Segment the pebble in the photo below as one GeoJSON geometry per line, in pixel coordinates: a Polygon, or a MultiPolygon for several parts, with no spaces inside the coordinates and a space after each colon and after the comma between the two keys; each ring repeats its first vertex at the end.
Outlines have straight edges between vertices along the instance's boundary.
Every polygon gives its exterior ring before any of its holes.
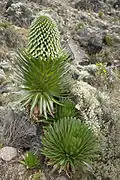
{"type": "Polygon", "coordinates": [[[17,152],[16,148],[10,147],[6,147],[8,146],[4,147],[1,149],[0,150],[0,158],[5,161],[9,161],[16,157],[17,156],[17,152]]]}
{"type": "Polygon", "coordinates": [[[67,177],[61,176],[56,179],[57,180],[68,180],[65,178],[67,177]]]}

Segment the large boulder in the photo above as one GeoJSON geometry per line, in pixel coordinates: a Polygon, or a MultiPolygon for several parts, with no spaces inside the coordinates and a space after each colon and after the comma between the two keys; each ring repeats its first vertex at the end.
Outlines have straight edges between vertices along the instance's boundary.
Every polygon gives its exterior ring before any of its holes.
{"type": "Polygon", "coordinates": [[[38,129],[37,128],[35,124],[30,121],[28,116],[25,113],[25,112],[16,108],[12,109],[11,107],[2,107],[1,105],[0,110],[0,119],[1,139],[1,144],[3,144],[7,146],[11,146],[19,149],[28,150],[28,149],[38,151],[36,152],[40,151],[41,143],[40,139],[40,135],[37,130],[42,131],[38,129]]]}
{"type": "Polygon", "coordinates": [[[93,27],[95,28],[93,28],[88,27],[81,29],[77,30],[76,34],[74,35],[74,39],[78,41],[82,47],[86,48],[89,54],[94,54],[98,53],[102,50],[103,46],[103,40],[104,34],[101,30],[101,29],[93,27]]]}

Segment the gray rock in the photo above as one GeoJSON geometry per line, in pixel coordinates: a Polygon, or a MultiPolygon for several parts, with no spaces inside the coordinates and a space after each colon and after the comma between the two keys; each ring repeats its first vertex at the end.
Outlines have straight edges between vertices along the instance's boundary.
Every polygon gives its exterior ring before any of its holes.
{"type": "Polygon", "coordinates": [[[15,107],[14,110],[9,107],[5,107],[0,109],[0,117],[1,121],[0,123],[2,138],[4,145],[9,146],[15,147],[16,148],[20,148],[24,150],[30,149],[31,150],[40,152],[39,151],[41,146],[40,135],[38,132],[42,131],[39,128],[37,132],[37,126],[29,120],[28,116],[25,114],[23,110],[20,110],[15,107]]]}
{"type": "MultiPolygon", "coordinates": [[[[18,37],[15,32],[14,28],[10,25],[11,26],[6,27],[8,28],[2,27],[0,27],[0,44],[1,46],[5,46],[5,45],[10,48],[14,48],[17,47],[18,41],[18,37]]],[[[4,23],[9,23],[7,22],[6,22],[4,23]]]]}
{"type": "Polygon", "coordinates": [[[4,69],[0,69],[0,83],[1,83],[6,80],[6,76],[3,70],[4,69]]]}
{"type": "Polygon", "coordinates": [[[20,2],[26,2],[23,0],[18,1],[20,0],[7,0],[5,8],[6,8],[6,10],[10,7],[12,6],[10,5],[20,2]]]}
{"type": "MultiPolygon", "coordinates": [[[[0,64],[0,65],[5,72],[9,71],[13,69],[12,65],[9,61],[5,60],[7,61],[3,60],[0,64]]],[[[14,54],[14,56],[15,56],[15,55],[14,54]]]]}
{"type": "Polygon", "coordinates": [[[95,36],[91,38],[90,38],[88,42],[87,49],[89,54],[94,54],[99,53],[102,49],[103,43],[102,45],[103,41],[102,37],[95,36]]]}
{"type": "Polygon", "coordinates": [[[0,1],[0,13],[3,13],[4,12],[5,4],[4,2],[0,1]]]}
{"type": "Polygon", "coordinates": [[[89,54],[94,54],[98,53],[102,50],[103,44],[103,33],[100,29],[88,28],[88,27],[81,30],[78,30],[78,31],[75,36],[75,38],[74,36],[75,40],[78,40],[80,44],[80,46],[82,46],[86,48],[89,54]]]}
{"type": "Polygon", "coordinates": [[[77,64],[82,62],[83,64],[88,58],[88,57],[85,52],[84,49],[83,50],[80,46],[79,48],[79,44],[75,43],[75,42],[70,40],[68,43],[71,50],[74,56],[74,64],[77,64]]]}
{"type": "Polygon", "coordinates": [[[120,1],[118,0],[114,3],[113,7],[115,8],[118,9],[120,8],[120,1]]]}
{"type": "Polygon", "coordinates": [[[85,0],[80,0],[75,3],[75,8],[79,10],[81,9],[84,10],[92,10],[96,12],[98,12],[102,9],[104,8],[108,8],[108,6],[103,2],[99,0],[89,0],[83,1],[85,0]]]}
{"type": "Polygon", "coordinates": [[[90,72],[82,66],[77,66],[71,65],[70,67],[70,71],[71,77],[75,80],[81,81],[81,80],[85,82],[87,82],[92,85],[94,80],[95,80],[93,74],[92,69],[90,72]]]}
{"type": "MultiPolygon", "coordinates": [[[[26,170],[25,166],[17,162],[12,163],[8,162],[4,162],[3,164],[3,161],[0,165],[0,180],[28,180],[30,179],[28,174],[26,177],[27,172],[26,174],[26,170]]],[[[18,160],[19,162],[19,159],[18,160]]]]}
{"type": "Polygon", "coordinates": [[[61,176],[56,179],[57,180],[68,180],[65,176],[61,176]]]}
{"type": "Polygon", "coordinates": [[[10,7],[13,2],[13,0],[8,0],[6,4],[6,7],[4,8],[8,9],[10,7]]]}
{"type": "Polygon", "coordinates": [[[47,180],[47,179],[44,173],[42,173],[42,177],[41,175],[40,180],[47,180]]]}
{"type": "Polygon", "coordinates": [[[86,71],[82,71],[79,73],[79,77],[78,80],[83,80],[84,81],[86,79],[90,79],[90,74],[86,71]]]}
{"type": "Polygon", "coordinates": [[[11,4],[10,6],[6,11],[5,15],[7,19],[8,20],[12,22],[14,24],[21,27],[27,27],[31,24],[31,20],[32,21],[34,17],[33,18],[33,13],[31,9],[27,7],[24,3],[18,2],[19,3],[11,4]]]}
{"type": "Polygon", "coordinates": [[[90,74],[95,75],[96,70],[97,72],[98,67],[94,64],[89,64],[91,65],[84,66],[83,69],[84,71],[88,71],[90,74]]]}
{"type": "Polygon", "coordinates": [[[16,157],[17,155],[17,150],[15,148],[11,147],[2,147],[4,148],[0,149],[0,158],[5,161],[9,161],[16,157]]]}

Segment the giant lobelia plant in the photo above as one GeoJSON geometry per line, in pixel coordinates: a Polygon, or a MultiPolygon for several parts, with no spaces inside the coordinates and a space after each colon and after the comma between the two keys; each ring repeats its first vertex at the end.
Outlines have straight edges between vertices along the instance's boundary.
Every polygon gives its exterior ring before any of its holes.
{"type": "Polygon", "coordinates": [[[65,117],[61,119],[60,119],[56,122],[55,122],[51,125],[45,128],[44,135],[43,140],[42,138],[43,148],[42,152],[49,160],[49,164],[52,165],[61,170],[65,170],[68,173],[75,170],[75,168],[79,167],[82,169],[86,167],[90,167],[91,162],[96,155],[96,154],[98,150],[98,144],[97,139],[92,130],[90,127],[83,122],[81,122],[81,120],[74,117],[65,117]]]}
{"type": "Polygon", "coordinates": [[[69,58],[67,54],[63,52],[60,43],[60,38],[58,29],[56,24],[54,20],[47,15],[39,15],[33,22],[30,27],[29,32],[29,40],[27,49],[23,51],[18,51],[17,70],[17,78],[20,82],[22,86],[20,87],[23,89],[24,95],[21,101],[23,105],[29,107],[30,111],[30,116],[35,115],[45,117],[47,120],[48,114],[54,117],[54,104],[59,104],[59,98],[63,96],[67,91],[66,80],[64,80],[67,73],[68,68],[67,63],[69,58]]]}
{"type": "Polygon", "coordinates": [[[75,108],[75,104],[68,99],[63,98],[68,90],[67,81],[68,81],[67,76],[69,55],[62,50],[60,43],[60,37],[58,29],[56,24],[54,20],[47,15],[43,14],[35,19],[31,25],[29,31],[29,40],[28,45],[26,50],[20,51],[18,52],[17,67],[17,78],[21,84],[21,88],[23,91],[23,97],[21,100],[23,106],[27,106],[30,111],[30,116],[37,115],[37,117],[49,119],[48,117],[51,116],[55,118],[56,122],[54,120],[51,125],[46,127],[42,141],[43,146],[42,153],[44,155],[49,159],[50,164],[54,165],[62,170],[64,170],[69,173],[69,172],[77,167],[88,167],[91,162],[92,158],[96,155],[97,147],[97,140],[94,134],[90,128],[84,123],[82,123],[80,119],[74,117],[79,115],[75,108]]]}

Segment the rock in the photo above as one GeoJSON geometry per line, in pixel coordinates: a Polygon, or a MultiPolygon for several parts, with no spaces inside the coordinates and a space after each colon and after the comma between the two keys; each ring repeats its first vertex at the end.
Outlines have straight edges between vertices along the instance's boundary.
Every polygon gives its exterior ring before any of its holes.
{"type": "Polygon", "coordinates": [[[81,80],[88,83],[89,84],[94,86],[95,82],[95,74],[97,70],[97,66],[94,64],[83,66],[78,65],[78,67],[75,63],[75,65],[71,65],[70,67],[70,71],[71,77],[75,80],[81,81],[81,80]]]}
{"type": "Polygon", "coordinates": [[[70,60],[74,60],[75,58],[75,56],[71,47],[70,48],[70,44],[67,42],[64,43],[63,41],[61,44],[63,49],[67,52],[70,59],[70,60]]]}
{"type": "Polygon", "coordinates": [[[102,37],[94,36],[96,37],[91,37],[93,38],[89,39],[88,43],[87,48],[89,54],[94,54],[99,53],[102,49],[103,43],[102,45],[103,41],[102,37]]]}
{"type": "Polygon", "coordinates": [[[47,179],[44,173],[42,173],[42,177],[41,175],[40,180],[47,180],[47,179]]]}
{"type": "Polygon", "coordinates": [[[82,62],[83,64],[85,60],[86,61],[89,59],[87,55],[84,50],[85,49],[83,49],[80,47],[78,46],[80,45],[70,40],[68,43],[71,50],[74,56],[73,55],[74,59],[73,57],[74,60],[74,63],[77,64],[82,62]]]}
{"type": "MultiPolygon", "coordinates": [[[[8,162],[3,162],[5,163],[0,164],[0,180],[30,180],[29,176],[26,171],[26,169],[24,165],[17,162],[17,159],[16,162],[12,163],[8,162]]],[[[19,159],[18,160],[19,162],[19,159]]]]}
{"type": "Polygon", "coordinates": [[[4,12],[5,4],[4,2],[0,1],[0,13],[3,13],[4,12]]]}
{"type": "Polygon", "coordinates": [[[96,12],[99,12],[100,10],[105,8],[108,9],[108,6],[106,4],[99,0],[89,0],[83,1],[85,0],[80,0],[76,2],[74,6],[75,6],[76,9],[81,10],[92,10],[96,12]]]}
{"type": "Polygon", "coordinates": [[[113,7],[116,9],[120,8],[120,1],[118,0],[114,3],[113,7]]]}
{"type": "MultiPolygon", "coordinates": [[[[0,94],[6,93],[10,90],[8,90],[6,84],[4,85],[0,85],[0,94]]],[[[1,104],[3,103],[1,102],[0,100],[1,104]]]]}
{"type": "Polygon", "coordinates": [[[96,70],[97,72],[98,67],[94,64],[90,64],[83,67],[83,69],[84,71],[88,71],[91,75],[95,75],[96,70]]]}
{"type": "Polygon", "coordinates": [[[32,21],[34,17],[33,18],[33,13],[31,9],[27,7],[24,3],[19,2],[17,3],[10,4],[12,5],[6,10],[5,15],[7,20],[8,20],[17,26],[24,27],[28,27],[32,21]]]}
{"type": "Polygon", "coordinates": [[[6,58],[6,62],[4,59],[0,64],[0,65],[5,72],[7,72],[11,70],[13,70],[12,64],[8,61],[7,60],[6,58]]]}
{"type": "MultiPolygon", "coordinates": [[[[5,107],[0,109],[0,118],[1,120],[0,125],[2,125],[2,137],[4,145],[9,146],[15,147],[16,148],[20,148],[24,150],[30,149],[31,150],[39,152],[40,150],[41,143],[40,138],[40,134],[37,134],[37,128],[35,124],[30,121],[28,117],[23,110],[21,110],[18,108],[14,107],[14,110],[9,107],[5,107]]],[[[42,129],[39,129],[39,133],[41,130],[42,129]]]]}
{"type": "Polygon", "coordinates": [[[99,28],[99,30],[97,29],[85,28],[81,30],[78,30],[75,36],[75,40],[77,40],[77,38],[80,44],[80,46],[85,47],[87,50],[89,54],[94,54],[98,53],[102,50],[103,42],[103,37],[104,37],[103,33],[99,28]]]}
{"type": "MultiPolygon", "coordinates": [[[[5,46],[5,45],[10,48],[15,48],[18,44],[18,36],[16,34],[14,27],[13,27],[9,24],[8,26],[4,27],[0,27],[0,44],[1,46],[5,46]]],[[[6,24],[9,22],[4,22],[6,24]]]]}
{"type": "Polygon", "coordinates": [[[4,69],[0,69],[0,84],[4,81],[6,80],[6,76],[3,70],[4,69]]]}
{"type": "Polygon", "coordinates": [[[6,10],[10,7],[13,2],[13,0],[8,0],[6,4],[6,8],[5,6],[6,10]]]}
{"type": "Polygon", "coordinates": [[[57,180],[68,180],[66,177],[62,176],[61,176],[56,179],[57,180]]]}
{"type": "Polygon", "coordinates": [[[4,148],[0,149],[0,158],[2,158],[2,160],[6,161],[10,161],[11,160],[17,156],[17,150],[15,148],[11,147],[2,147],[4,148]]]}
{"type": "Polygon", "coordinates": [[[86,80],[90,80],[89,81],[94,77],[90,77],[90,74],[86,71],[81,71],[79,74],[79,78],[78,79],[79,81],[82,80],[86,82],[86,80]]]}

